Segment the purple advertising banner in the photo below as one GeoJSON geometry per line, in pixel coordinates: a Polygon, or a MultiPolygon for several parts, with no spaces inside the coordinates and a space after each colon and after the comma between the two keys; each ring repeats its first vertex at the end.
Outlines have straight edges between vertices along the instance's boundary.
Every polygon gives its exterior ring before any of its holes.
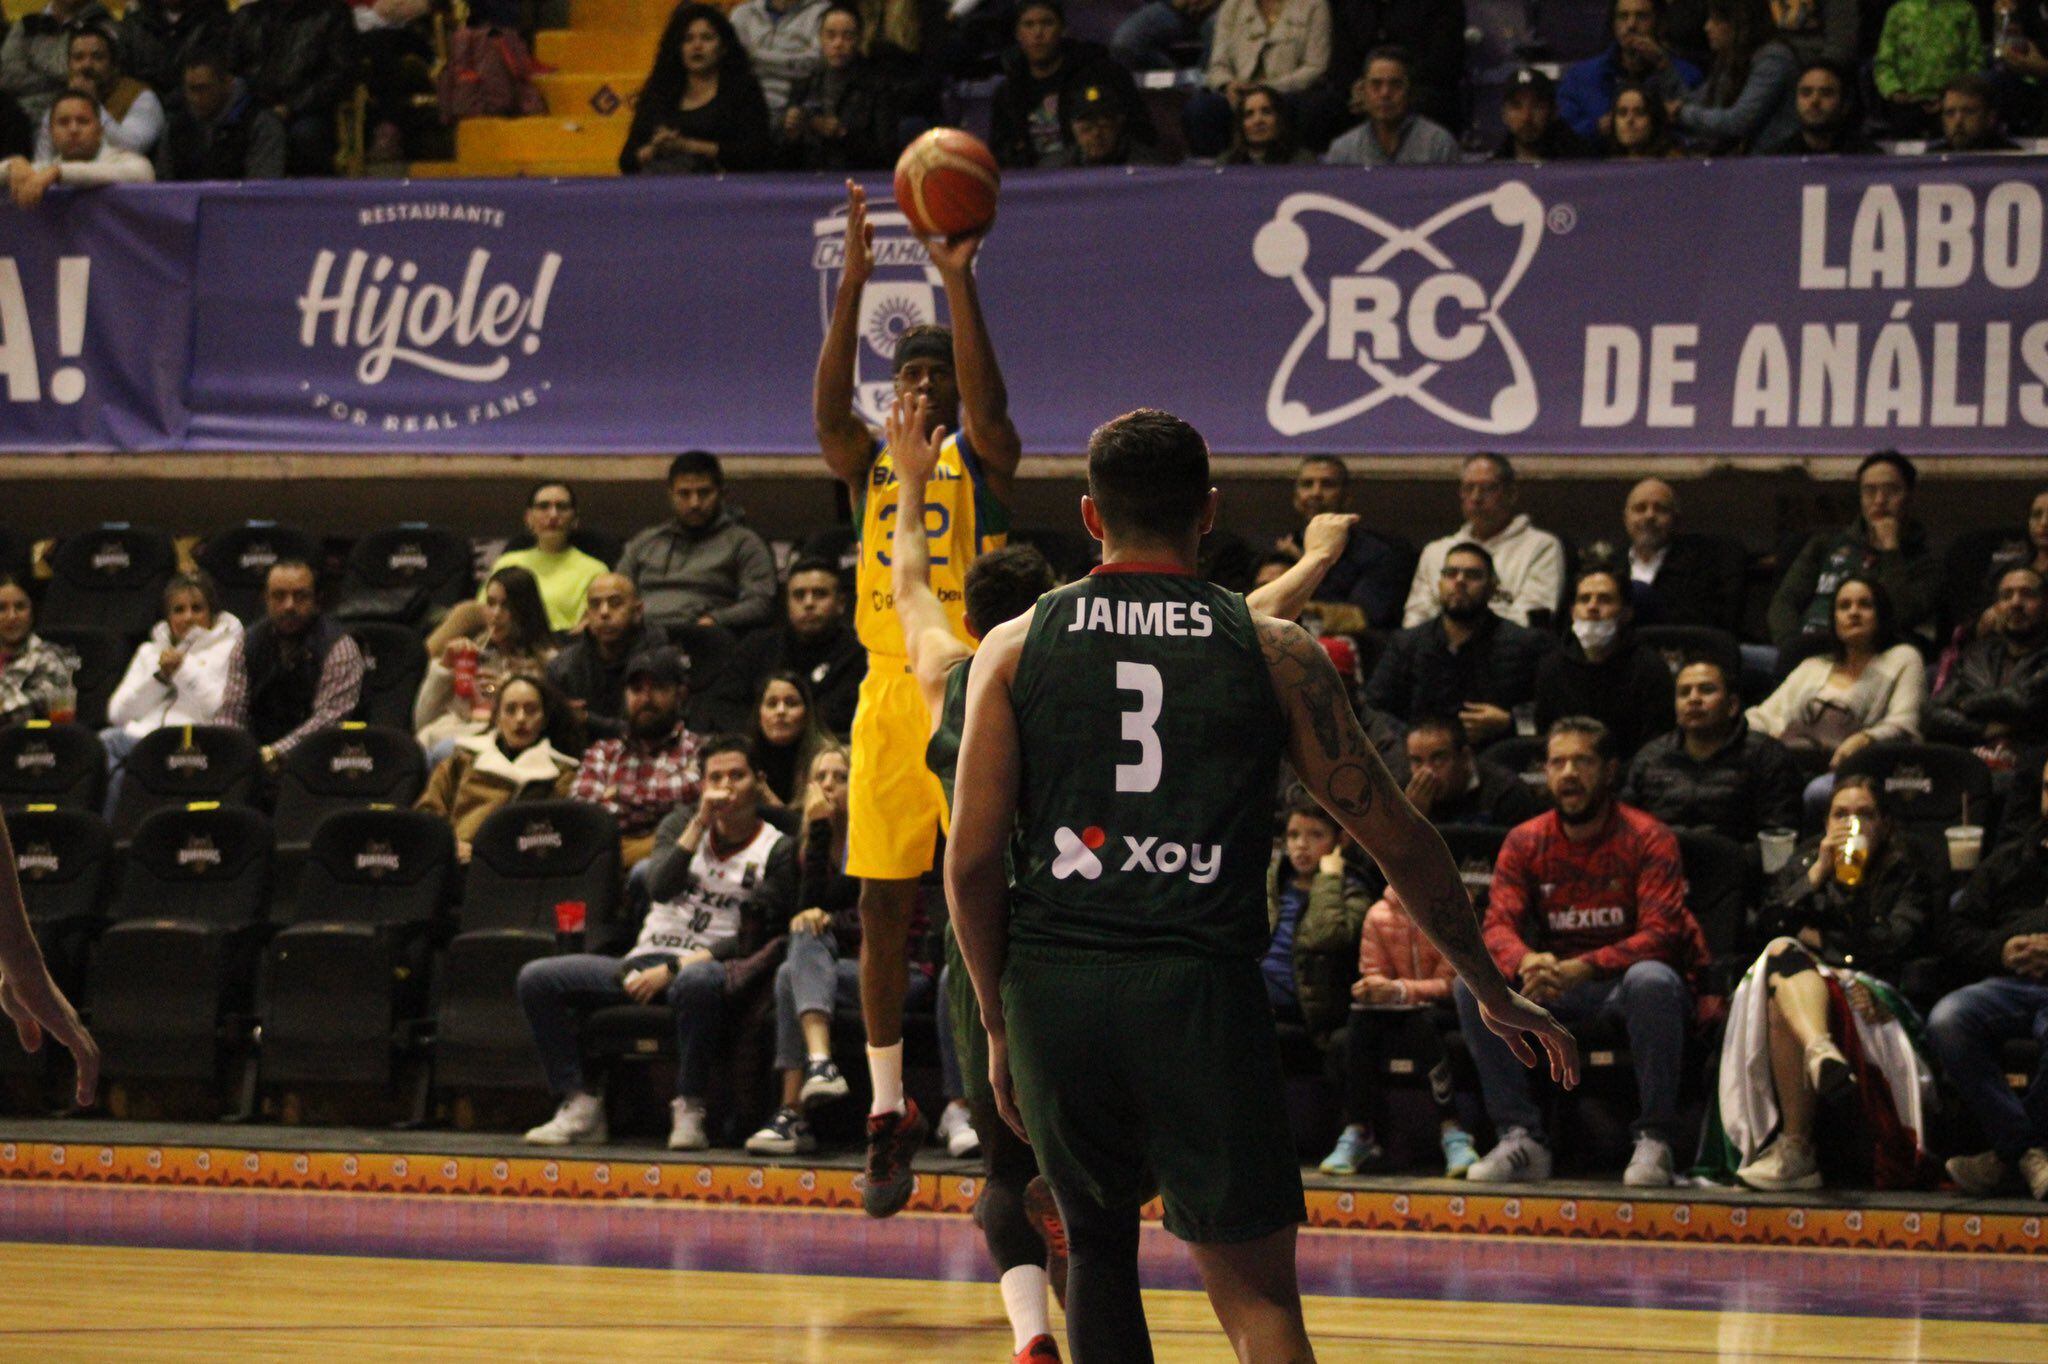
{"type": "MultiPolygon", "coordinates": [[[[1843,454],[1889,445],[1924,453],[2037,454],[2048,426],[2048,282],[2042,275],[2048,162],[2020,159],[1856,159],[1529,167],[1189,169],[1013,175],[976,275],[1026,449],[1076,453],[1096,423],[1141,404],[1178,410],[1228,454],[1526,452],[1843,454]]],[[[0,345],[11,448],[162,448],[339,451],[803,453],[813,449],[809,382],[843,257],[842,192],[826,178],[773,176],[722,180],[379,182],[100,191],[0,226],[0,345]],[[91,270],[82,354],[60,316],[66,259],[91,270]],[[21,381],[19,332],[33,335],[34,377],[21,381]],[[68,354],[84,395],[58,384],[68,354]]],[[[863,299],[857,381],[863,414],[878,420],[895,336],[948,314],[938,279],[877,181],[878,266],[863,299]]]]}
{"type": "Polygon", "coordinates": [[[192,278],[199,195],[190,188],[166,187],[148,192],[86,195],[57,191],[32,213],[0,207],[0,449],[163,449],[177,446],[186,428],[184,401],[192,326],[192,278]]]}

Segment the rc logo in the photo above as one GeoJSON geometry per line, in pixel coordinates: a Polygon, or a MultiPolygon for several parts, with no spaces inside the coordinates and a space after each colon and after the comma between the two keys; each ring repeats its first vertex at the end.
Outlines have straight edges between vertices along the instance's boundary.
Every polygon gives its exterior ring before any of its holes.
{"type": "Polygon", "coordinates": [[[1095,851],[1103,845],[1106,836],[1100,827],[1091,826],[1077,833],[1063,826],[1055,830],[1054,838],[1057,854],[1052,866],[1054,879],[1063,880],[1077,874],[1088,880],[1095,880],[1102,874],[1103,866],[1095,851]]]}
{"type": "MultiPolygon", "coordinates": [[[[950,322],[942,313],[943,297],[940,277],[921,242],[909,233],[907,219],[901,213],[870,211],[867,219],[874,227],[874,270],[862,294],[855,363],[855,412],[876,427],[883,423],[893,396],[893,361],[897,342],[905,331],[917,326],[950,322]]],[[[821,325],[828,329],[845,261],[846,219],[840,215],[814,221],[813,266],[818,275],[821,325]]]]}
{"type": "Polygon", "coordinates": [[[1538,416],[1538,396],[1530,364],[1500,313],[1530,264],[1545,231],[1545,207],[1526,183],[1511,181],[1447,207],[1416,227],[1402,228],[1343,199],[1314,191],[1289,195],[1253,239],[1253,258],[1263,273],[1292,283],[1310,317],[1289,347],[1269,387],[1266,416],[1274,431],[1291,437],[1342,425],[1396,398],[1409,400],[1445,422],[1475,434],[1504,435],[1526,431],[1538,416]],[[1497,239],[1503,228],[1520,236],[1505,275],[1490,285],[1462,269],[1458,255],[1484,249],[1484,238],[1497,239]],[[1455,365],[1457,384],[1443,382],[1455,365]]]}

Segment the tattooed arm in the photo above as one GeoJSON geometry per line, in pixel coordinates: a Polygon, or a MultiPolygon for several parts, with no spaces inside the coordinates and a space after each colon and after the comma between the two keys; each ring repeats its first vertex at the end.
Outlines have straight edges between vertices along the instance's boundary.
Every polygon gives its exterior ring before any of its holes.
{"type": "Polygon", "coordinates": [[[1290,729],[1289,757],[1304,787],[1352,834],[1380,866],[1415,922],[1450,962],[1477,999],[1489,1025],[1527,1066],[1536,1064],[1536,1054],[1523,1033],[1534,1033],[1549,1056],[1551,1075],[1568,1086],[1576,1084],[1579,1063],[1572,1036],[1544,1010],[1512,991],[1485,947],[1476,915],[1443,839],[1413,807],[1392,778],[1354,716],[1342,680],[1321,646],[1300,627],[1263,616],[1255,619],[1274,689],[1290,729]]]}

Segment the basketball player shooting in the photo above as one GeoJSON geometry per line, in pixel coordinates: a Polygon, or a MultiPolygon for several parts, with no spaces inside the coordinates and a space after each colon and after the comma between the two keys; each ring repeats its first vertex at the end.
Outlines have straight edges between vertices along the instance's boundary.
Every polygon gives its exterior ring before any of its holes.
{"type": "MultiPolygon", "coordinates": [[[[870,656],[852,730],[847,873],[861,879],[861,992],[873,1096],[862,1201],[868,1214],[884,1218],[901,1209],[915,1187],[910,1163],[927,1130],[927,1121],[902,1091],[902,1019],[909,933],[921,876],[931,868],[945,804],[939,781],[924,762],[931,721],[893,606],[891,546],[900,526],[893,454],[853,409],[862,294],[874,267],[874,233],[863,189],[849,181],[844,270],[814,381],[814,420],[825,463],[849,488],[860,529],[855,627],[870,656]]],[[[974,642],[964,623],[965,574],[977,557],[1006,543],[1012,483],[1022,452],[971,271],[985,232],[946,239],[921,238],[943,285],[953,327],[914,326],[898,337],[892,361],[895,395],[923,401],[928,426],[957,432],[942,443],[914,534],[925,536],[932,584],[946,604],[948,626],[966,648],[974,642]]]]}
{"type": "Polygon", "coordinates": [[[46,1035],[71,1052],[76,1069],[75,1102],[79,1108],[89,1108],[95,1101],[100,1060],[98,1047],[49,973],[30,926],[19,885],[14,852],[4,819],[0,819],[0,1007],[13,1023],[23,1047],[31,1053],[39,1050],[46,1035]]]}
{"type": "Polygon", "coordinates": [[[1271,849],[1271,811],[1283,754],[1305,786],[1374,857],[1421,927],[1472,989],[1490,1026],[1526,1065],[1546,1051],[1552,1078],[1573,1087],[1579,1063],[1573,1038],[1550,1014],[1513,991],[1487,954],[1473,909],[1442,839],[1402,795],[1354,717],[1340,676],[1314,638],[1195,576],[1197,546],[1217,514],[1206,445],[1192,426],[1162,411],[1138,410],[1093,433],[1082,521],[1103,547],[1104,565],[986,636],[970,668],[946,874],[954,923],[988,1032],[990,1082],[1003,1118],[1030,1140],[1062,1213],[1069,1247],[1067,1310],[1070,1356],[1081,1364],[1131,1364],[1152,1359],[1137,1274],[1140,1209],[1155,1179],[1169,1231],[1189,1244],[1216,1313],[1241,1361],[1312,1361],[1302,1316],[1294,1244],[1306,1207],[1285,1106],[1274,1025],[1257,964],[1268,938],[1263,880],[1271,849]]]}

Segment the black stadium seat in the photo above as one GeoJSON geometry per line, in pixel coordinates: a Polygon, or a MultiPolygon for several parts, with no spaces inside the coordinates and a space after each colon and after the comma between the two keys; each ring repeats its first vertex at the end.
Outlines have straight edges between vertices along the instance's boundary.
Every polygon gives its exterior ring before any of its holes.
{"type": "Polygon", "coordinates": [[[97,734],[82,725],[33,720],[0,731],[0,807],[10,811],[33,804],[98,813],[103,803],[106,777],[106,756],[97,734]]]}
{"type": "Polygon", "coordinates": [[[348,624],[345,628],[364,654],[365,671],[355,719],[374,724],[413,733],[414,702],[427,665],[423,638],[414,628],[391,623],[362,621],[348,624]]]}
{"type": "Polygon", "coordinates": [[[467,544],[447,530],[421,522],[408,522],[363,537],[350,552],[334,617],[340,621],[380,621],[419,627],[473,591],[471,562],[467,544]]]}
{"type": "Polygon", "coordinates": [[[316,827],[331,813],[377,805],[410,807],[425,783],[425,758],[418,744],[408,731],[350,721],[338,727],[312,734],[295,746],[280,769],[273,819],[278,849],[304,849],[312,843],[316,827]]]}
{"type": "Polygon", "coordinates": [[[171,537],[158,530],[121,523],[107,523],[96,529],[62,539],[48,557],[53,575],[39,610],[39,621],[50,626],[104,628],[133,643],[141,640],[162,616],[162,588],[176,570],[176,551],[171,537]]]}
{"type": "Polygon", "coordinates": [[[262,1023],[260,1074],[265,1085],[332,1084],[383,1086],[391,1080],[395,1061],[426,1018],[431,932],[447,901],[447,887],[456,863],[452,828],[434,815],[412,810],[352,810],[328,815],[314,834],[296,898],[300,916],[271,940],[259,1010],[262,1023]]]}
{"type": "Polygon", "coordinates": [[[252,625],[264,615],[263,593],[269,569],[280,560],[302,560],[318,571],[322,556],[320,543],[304,530],[270,521],[252,520],[210,535],[194,559],[217,587],[222,609],[234,614],[246,625],[252,625]]]}
{"type": "Polygon", "coordinates": [[[1711,626],[1660,625],[1639,627],[1635,633],[1639,643],[1660,653],[1675,675],[1686,656],[1700,655],[1718,661],[1727,679],[1739,683],[1742,673],[1740,643],[1734,634],[1711,626]]]}
{"type": "Polygon", "coordinates": [[[189,808],[157,810],[142,821],[131,844],[110,927],[101,938],[90,971],[91,1027],[101,1046],[106,1078],[115,1083],[136,1079],[212,1082],[218,1075],[227,1018],[248,1013],[270,889],[272,850],[268,820],[247,808],[203,804],[189,808]]]}
{"type": "Polygon", "coordinates": [[[686,658],[688,673],[688,698],[685,704],[684,723],[697,732],[706,732],[711,711],[716,708],[712,690],[716,681],[730,665],[737,648],[737,637],[729,630],[720,626],[685,625],[667,627],[666,633],[670,641],[686,658]]]}
{"type": "Polygon", "coordinates": [[[38,807],[8,812],[7,821],[25,906],[36,937],[57,984],[75,1000],[82,985],[87,948],[104,920],[106,903],[115,882],[111,836],[103,820],[95,812],[38,807]]]}
{"type": "Polygon", "coordinates": [[[1688,887],[1687,904],[1699,922],[1713,958],[1717,990],[1731,990],[1759,947],[1748,932],[1752,900],[1752,868],[1746,848],[1727,838],[1707,831],[1679,830],[1676,834],[1688,887]]]}
{"type": "Polygon", "coordinates": [[[475,834],[456,936],[449,945],[441,970],[435,1033],[435,1083],[444,1090],[531,1090],[541,1078],[527,1026],[515,995],[516,976],[523,964],[556,951],[556,905],[572,900],[584,903],[591,940],[599,940],[615,915],[620,881],[618,835],[615,819],[603,809],[563,799],[513,803],[489,816],[475,834]]]}
{"type": "Polygon", "coordinates": [[[1941,744],[1877,742],[1860,749],[1842,762],[1837,776],[1864,775],[1876,778],[1899,823],[1929,845],[1943,843],[1946,828],[1964,823],[1965,809],[1971,822],[1982,827],[1991,817],[1992,775],[1982,760],[1965,748],[1941,744]]]}
{"type": "Polygon", "coordinates": [[[36,633],[47,642],[68,649],[79,661],[73,679],[77,702],[76,723],[95,730],[105,727],[108,703],[119,684],[134,650],[134,642],[111,630],[88,627],[39,626],[36,633]]]}
{"type": "Polygon", "coordinates": [[[125,777],[111,821],[117,842],[127,843],[150,812],[201,802],[246,806],[254,800],[261,775],[260,747],[250,735],[239,729],[210,725],[164,727],[139,740],[125,763],[125,777]]]}
{"type": "Polygon", "coordinates": [[[1477,912],[1484,916],[1493,874],[1500,850],[1509,831],[1503,827],[1487,825],[1445,825],[1438,828],[1459,870],[1461,880],[1470,894],[1477,912]]]}

